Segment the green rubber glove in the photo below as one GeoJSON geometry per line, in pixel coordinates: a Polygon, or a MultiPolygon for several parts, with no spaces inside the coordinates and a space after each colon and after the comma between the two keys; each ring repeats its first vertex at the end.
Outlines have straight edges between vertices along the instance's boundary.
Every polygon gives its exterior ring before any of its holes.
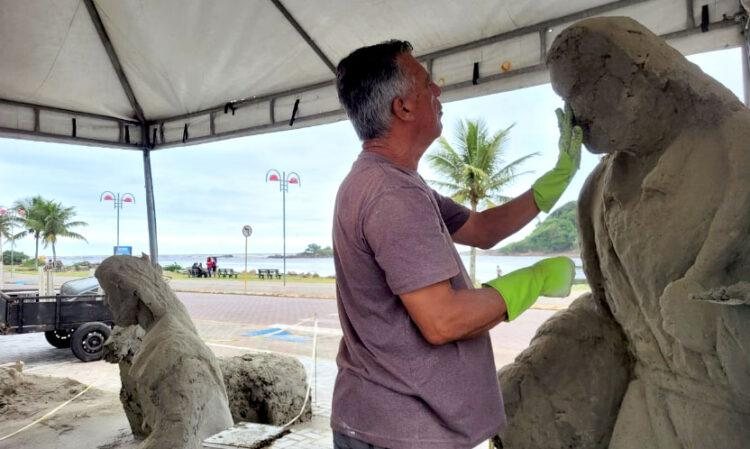
{"type": "Polygon", "coordinates": [[[569,295],[575,275],[575,264],[569,257],[555,257],[542,260],[529,267],[517,270],[481,285],[495,289],[499,292],[506,304],[508,321],[512,321],[531,306],[540,296],[557,297],[564,297],[569,295]]]}
{"type": "Polygon", "coordinates": [[[559,146],[559,156],[556,166],[537,180],[532,186],[535,202],[541,211],[549,212],[562,194],[578,169],[580,164],[582,137],[582,129],[578,126],[573,126],[573,114],[571,108],[566,104],[564,113],[559,107],[556,111],[560,133],[559,146]]]}

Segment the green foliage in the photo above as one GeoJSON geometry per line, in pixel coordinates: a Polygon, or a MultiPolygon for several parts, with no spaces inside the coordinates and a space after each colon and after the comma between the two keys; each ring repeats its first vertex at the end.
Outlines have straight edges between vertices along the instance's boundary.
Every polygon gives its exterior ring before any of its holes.
{"type": "MultiPolygon", "coordinates": [[[[29,259],[29,256],[22,252],[15,250],[17,251],[13,251],[13,265],[18,265],[29,259]]],[[[7,265],[11,265],[11,250],[4,250],[2,256],[3,260],[3,264],[7,265]]]]}
{"type": "Polygon", "coordinates": [[[87,261],[79,261],[81,262],[77,262],[72,265],[72,269],[75,271],[85,271],[91,269],[91,263],[87,261]]]}
{"type": "Polygon", "coordinates": [[[303,253],[298,253],[298,257],[330,257],[333,255],[333,251],[331,247],[326,247],[324,248],[319,245],[315,243],[310,243],[303,253]]]}
{"type": "MultiPolygon", "coordinates": [[[[475,212],[480,205],[487,208],[509,201],[509,197],[503,195],[503,190],[520,176],[529,172],[519,172],[522,164],[539,153],[534,153],[526,155],[511,162],[506,162],[504,151],[512,125],[493,134],[482,120],[459,120],[456,129],[456,139],[453,145],[444,138],[439,138],[439,148],[427,155],[427,159],[431,166],[444,180],[428,182],[434,186],[446,192],[456,202],[467,205],[475,212]]],[[[469,273],[473,282],[475,282],[476,248],[472,247],[471,252],[469,273]]]]}
{"type": "Polygon", "coordinates": [[[573,201],[562,206],[551,214],[540,224],[534,230],[528,237],[521,241],[510,244],[500,249],[500,253],[504,254],[525,253],[533,252],[538,253],[556,253],[574,251],[579,250],[576,211],[577,203],[573,201]]]}
{"type": "MultiPolygon", "coordinates": [[[[83,236],[73,231],[72,228],[88,225],[84,222],[71,220],[75,217],[75,207],[65,207],[61,203],[45,199],[38,195],[34,197],[18,200],[14,204],[14,209],[22,209],[26,212],[24,217],[15,217],[11,218],[16,227],[15,232],[20,228],[20,232],[15,233],[11,238],[18,239],[31,235],[35,240],[35,253],[34,262],[38,257],[38,247],[41,239],[45,248],[51,244],[53,253],[53,259],[56,259],[56,246],[59,236],[87,241],[83,236]]],[[[0,233],[6,234],[7,224],[0,223],[0,233]]]]}
{"type": "Polygon", "coordinates": [[[164,272],[165,271],[174,272],[181,272],[183,269],[183,267],[175,262],[171,264],[163,267],[164,272]]]}
{"type": "Polygon", "coordinates": [[[456,141],[452,144],[442,137],[438,140],[439,148],[427,155],[427,160],[435,171],[443,177],[444,181],[428,181],[433,185],[445,191],[457,202],[469,206],[475,211],[481,202],[486,208],[505,202],[510,199],[502,194],[502,190],[510,184],[519,176],[529,172],[519,172],[520,166],[538,153],[529,154],[506,164],[504,150],[512,125],[493,134],[489,132],[483,120],[459,120],[456,129],[456,141]]]}

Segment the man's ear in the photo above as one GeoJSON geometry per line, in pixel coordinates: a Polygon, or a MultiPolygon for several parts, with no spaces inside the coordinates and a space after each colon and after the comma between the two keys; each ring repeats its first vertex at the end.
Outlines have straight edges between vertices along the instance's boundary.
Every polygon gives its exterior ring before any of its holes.
{"type": "Polygon", "coordinates": [[[395,97],[392,102],[392,111],[400,120],[405,121],[414,121],[415,118],[413,112],[413,104],[409,99],[405,99],[401,97],[395,97]]]}

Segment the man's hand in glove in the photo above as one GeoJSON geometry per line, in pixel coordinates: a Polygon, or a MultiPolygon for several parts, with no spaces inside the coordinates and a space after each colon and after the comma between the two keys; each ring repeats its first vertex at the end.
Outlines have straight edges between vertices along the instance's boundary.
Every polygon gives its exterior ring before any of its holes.
{"type": "Polygon", "coordinates": [[[569,257],[555,257],[542,260],[529,267],[520,269],[483,284],[483,287],[490,287],[497,291],[505,301],[508,321],[512,321],[535,303],[539,296],[558,297],[564,297],[570,294],[571,287],[575,276],[575,264],[569,257]]]}
{"type": "Polygon", "coordinates": [[[559,107],[556,111],[560,131],[559,148],[559,156],[556,166],[550,171],[541,176],[532,186],[534,199],[540,211],[549,212],[563,193],[578,169],[580,164],[582,137],[582,129],[578,126],[573,126],[573,114],[571,109],[566,103],[564,113],[559,107]]]}

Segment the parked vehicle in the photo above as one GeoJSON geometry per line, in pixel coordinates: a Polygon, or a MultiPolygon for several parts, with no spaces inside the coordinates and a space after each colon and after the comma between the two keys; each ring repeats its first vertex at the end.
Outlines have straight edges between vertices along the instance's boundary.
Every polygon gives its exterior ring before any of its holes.
{"type": "Polygon", "coordinates": [[[85,362],[102,359],[104,343],[110,334],[113,323],[111,313],[103,301],[104,296],[95,277],[90,277],[66,282],[61,286],[60,293],[53,296],[40,296],[38,291],[21,290],[0,292],[0,334],[43,332],[47,341],[56,348],[70,348],[75,356],[85,362]]]}

